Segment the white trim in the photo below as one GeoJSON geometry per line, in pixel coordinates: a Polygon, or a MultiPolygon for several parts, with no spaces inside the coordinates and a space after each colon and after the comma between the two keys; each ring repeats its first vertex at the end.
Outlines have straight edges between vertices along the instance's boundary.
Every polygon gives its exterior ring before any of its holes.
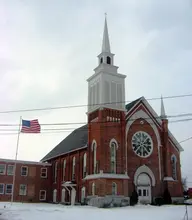
{"type": "Polygon", "coordinates": [[[54,167],[54,183],[58,182],[57,181],[57,177],[58,167],[58,161],[55,161],[54,165],[53,169],[54,167]]]}
{"type": "Polygon", "coordinates": [[[26,196],[27,194],[27,185],[25,184],[20,184],[19,187],[19,195],[22,196],[26,196]],[[24,190],[21,189],[23,185],[24,189],[24,190]]]}
{"type": "Polygon", "coordinates": [[[129,130],[131,126],[134,122],[136,120],[142,118],[146,120],[153,129],[157,139],[158,146],[162,145],[161,144],[160,136],[157,128],[154,124],[152,119],[148,117],[150,116],[145,112],[142,110],[140,110],[136,112],[128,119],[126,126],[126,135],[127,135],[129,130]]]}
{"type": "Polygon", "coordinates": [[[73,156],[72,163],[72,180],[75,175],[76,165],[76,158],[77,157],[73,156]]]}
{"type": "Polygon", "coordinates": [[[0,166],[3,165],[4,167],[4,172],[2,173],[0,173],[0,175],[5,175],[6,173],[6,164],[0,164],[0,166]]]}
{"type": "Polygon", "coordinates": [[[150,176],[151,180],[152,186],[155,186],[156,184],[155,176],[154,175],[152,171],[148,166],[144,165],[142,166],[141,166],[138,168],[137,169],[134,175],[134,183],[137,187],[137,178],[138,178],[140,174],[145,173],[146,173],[150,176]]]}
{"type": "Polygon", "coordinates": [[[136,132],[135,132],[132,137],[131,141],[132,149],[136,155],[142,158],[146,158],[150,156],[153,152],[154,146],[153,148],[154,144],[153,141],[151,137],[147,132],[140,130],[136,132]],[[137,154],[137,152],[132,148],[134,148],[133,145],[133,140],[134,138],[138,133],[142,134],[142,133],[146,136],[147,136],[148,139],[150,139],[151,145],[151,150],[150,151],[146,156],[137,154]]]}
{"type": "Polygon", "coordinates": [[[100,172],[99,174],[87,175],[84,179],[84,180],[97,179],[101,178],[110,179],[129,179],[129,176],[125,174],[118,174],[104,173],[100,172]]]}
{"type": "Polygon", "coordinates": [[[92,196],[95,196],[95,191],[96,185],[95,187],[95,182],[93,182],[92,185],[92,196]]]}
{"type": "Polygon", "coordinates": [[[40,190],[39,193],[39,201],[45,201],[46,199],[47,194],[46,190],[40,190]],[[41,193],[44,192],[45,192],[45,198],[43,199],[41,199],[41,193]]]}
{"type": "Polygon", "coordinates": [[[171,158],[172,161],[172,158],[175,158],[175,163],[177,163],[177,158],[174,153],[173,155],[172,153],[171,158]]]}
{"type": "Polygon", "coordinates": [[[117,195],[117,183],[113,182],[112,183],[112,195],[117,195]],[[113,194],[113,185],[115,189],[115,194],[113,194]]]}
{"type": "Polygon", "coordinates": [[[164,176],[163,181],[176,181],[171,177],[165,177],[164,176]]]}
{"type": "Polygon", "coordinates": [[[8,195],[12,195],[13,191],[13,184],[6,184],[5,194],[8,195]],[[12,186],[11,193],[7,193],[7,186],[12,186]]]}
{"type": "Polygon", "coordinates": [[[86,189],[84,185],[81,189],[81,202],[84,202],[84,200],[86,196],[86,189]]]}
{"type": "Polygon", "coordinates": [[[66,159],[64,159],[63,162],[63,171],[62,175],[63,173],[62,177],[63,181],[65,180],[66,172],[66,159]]]}
{"type": "Polygon", "coordinates": [[[28,176],[28,166],[21,166],[21,176],[28,176]],[[22,170],[23,168],[27,168],[26,171],[26,175],[22,175],[22,170]]]}
{"type": "Polygon", "coordinates": [[[91,151],[95,150],[93,148],[94,143],[95,144],[95,148],[97,148],[97,143],[95,139],[94,138],[91,144],[91,151]]]}
{"type": "Polygon", "coordinates": [[[0,195],[3,195],[5,192],[5,184],[4,183],[0,183],[1,186],[2,184],[3,188],[3,192],[1,193],[0,191],[0,195]]]}
{"type": "Polygon", "coordinates": [[[16,166],[8,164],[7,169],[7,175],[9,176],[13,176],[14,172],[14,167],[16,166]],[[13,167],[13,171],[12,174],[9,173],[8,170],[9,172],[9,167],[13,167]]]}
{"type": "Polygon", "coordinates": [[[18,160],[6,159],[0,158],[0,163],[3,162],[9,163],[24,164],[33,164],[43,166],[51,166],[51,164],[50,163],[46,163],[31,161],[26,161],[18,160]]]}
{"type": "Polygon", "coordinates": [[[64,203],[65,203],[66,189],[64,187],[61,191],[61,202],[64,203]]]}
{"type": "Polygon", "coordinates": [[[111,148],[111,145],[114,141],[116,145],[116,151],[118,148],[118,141],[117,143],[116,139],[112,138],[110,141],[109,147],[110,146],[111,148]]]}
{"type": "MultiPolygon", "coordinates": [[[[160,118],[151,106],[147,100],[143,97],[134,105],[134,106],[140,101],[142,101],[152,115],[156,120],[158,122],[159,126],[162,124],[162,120],[160,118]]],[[[168,131],[169,137],[173,143],[175,148],[177,149],[175,150],[182,152],[180,151],[184,151],[184,149],[182,147],[170,131],[169,129],[168,131]]],[[[130,113],[130,110],[129,111],[130,113]]],[[[127,114],[128,116],[128,113],[127,114]]]]}
{"type": "Polygon", "coordinates": [[[57,201],[57,189],[54,189],[53,192],[53,202],[56,203],[57,201]]]}
{"type": "Polygon", "coordinates": [[[47,168],[43,167],[41,169],[41,178],[47,178],[47,168]],[[46,176],[42,176],[42,170],[45,169],[46,170],[45,174],[46,172],[46,176]]]}
{"type": "MultiPolygon", "coordinates": [[[[134,122],[136,120],[142,118],[146,120],[152,128],[156,136],[157,142],[158,151],[159,173],[159,177],[160,181],[162,179],[161,168],[161,158],[160,149],[159,149],[161,145],[161,141],[160,137],[159,132],[156,125],[153,122],[153,121],[148,114],[141,109],[142,110],[137,111],[134,113],[132,115],[128,120],[126,126],[126,150],[127,152],[127,143],[128,133],[131,126],[134,122]]],[[[126,152],[126,157],[127,157],[127,153],[126,152]]]]}

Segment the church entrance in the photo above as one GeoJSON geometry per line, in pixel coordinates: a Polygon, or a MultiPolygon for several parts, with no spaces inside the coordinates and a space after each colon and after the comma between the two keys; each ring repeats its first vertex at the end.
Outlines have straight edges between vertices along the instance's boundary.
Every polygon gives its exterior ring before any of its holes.
{"type": "Polygon", "coordinates": [[[141,173],[138,177],[137,182],[137,187],[138,197],[139,203],[147,204],[151,203],[151,181],[149,176],[145,173],[141,173]]]}

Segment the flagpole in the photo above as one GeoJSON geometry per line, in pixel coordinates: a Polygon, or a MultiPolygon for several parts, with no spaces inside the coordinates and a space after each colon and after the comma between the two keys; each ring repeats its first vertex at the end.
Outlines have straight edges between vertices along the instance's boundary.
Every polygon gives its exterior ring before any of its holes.
{"type": "Polygon", "coordinates": [[[21,125],[22,119],[21,115],[20,118],[19,127],[18,131],[17,142],[16,150],[15,159],[14,172],[13,179],[12,192],[11,201],[11,205],[12,205],[14,198],[14,192],[15,186],[16,172],[17,159],[18,153],[19,144],[20,132],[21,125]]]}

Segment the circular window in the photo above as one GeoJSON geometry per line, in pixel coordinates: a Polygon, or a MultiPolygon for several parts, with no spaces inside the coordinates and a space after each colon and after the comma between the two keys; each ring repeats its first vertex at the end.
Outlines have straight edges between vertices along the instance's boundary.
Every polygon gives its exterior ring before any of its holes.
{"type": "Polygon", "coordinates": [[[134,152],[139,156],[145,158],[149,156],[152,152],[153,148],[153,143],[151,138],[146,132],[140,131],[138,132],[137,132],[133,135],[132,140],[132,147],[134,152]]]}

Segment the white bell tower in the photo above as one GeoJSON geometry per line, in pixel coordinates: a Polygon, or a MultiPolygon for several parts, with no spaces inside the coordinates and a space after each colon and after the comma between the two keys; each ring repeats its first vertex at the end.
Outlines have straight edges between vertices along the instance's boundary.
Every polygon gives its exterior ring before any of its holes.
{"type": "Polygon", "coordinates": [[[108,31],[106,16],[105,18],[104,31],[103,35],[102,50],[98,57],[98,66],[94,70],[95,73],[87,80],[88,82],[88,113],[92,112],[99,108],[107,108],[125,111],[125,80],[126,76],[117,72],[118,67],[114,65],[114,54],[111,53],[110,46],[108,31]]]}

